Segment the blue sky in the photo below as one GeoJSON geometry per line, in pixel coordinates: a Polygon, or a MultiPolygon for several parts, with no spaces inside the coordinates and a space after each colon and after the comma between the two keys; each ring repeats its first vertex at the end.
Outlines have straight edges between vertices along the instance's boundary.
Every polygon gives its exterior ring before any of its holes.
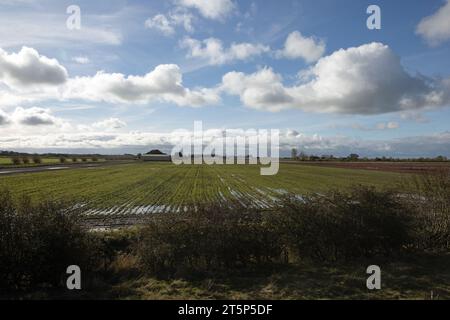
{"type": "Polygon", "coordinates": [[[0,149],[51,151],[83,151],[96,149],[106,153],[139,152],[154,147],[169,148],[169,133],[180,128],[192,130],[194,120],[202,120],[205,129],[270,128],[283,130],[285,152],[292,147],[318,154],[357,152],[370,156],[450,156],[450,23],[450,4],[443,0],[418,0],[376,1],[350,0],[244,1],[228,0],[116,1],[58,1],[0,0],[0,18],[3,25],[0,37],[0,149]],[[370,30],[366,27],[367,7],[374,4],[381,8],[381,30],[370,30]],[[68,30],[66,7],[76,4],[81,10],[81,30],[68,30]]]}

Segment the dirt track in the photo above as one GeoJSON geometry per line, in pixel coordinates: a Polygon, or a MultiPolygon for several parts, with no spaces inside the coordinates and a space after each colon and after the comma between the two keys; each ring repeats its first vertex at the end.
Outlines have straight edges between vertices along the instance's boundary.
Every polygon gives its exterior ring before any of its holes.
{"type": "Polygon", "coordinates": [[[81,169],[101,167],[122,164],[130,163],[130,161],[104,161],[106,162],[92,163],[65,164],[46,165],[42,166],[25,167],[21,168],[20,167],[8,168],[0,168],[0,177],[2,176],[18,174],[32,173],[52,171],[66,170],[77,169],[81,169]]]}

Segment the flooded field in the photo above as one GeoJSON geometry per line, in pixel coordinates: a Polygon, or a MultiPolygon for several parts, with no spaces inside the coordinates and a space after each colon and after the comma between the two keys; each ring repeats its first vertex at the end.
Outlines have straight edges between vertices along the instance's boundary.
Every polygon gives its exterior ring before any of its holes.
{"type": "Polygon", "coordinates": [[[88,220],[99,226],[113,224],[133,224],[151,214],[173,212],[182,213],[187,207],[201,203],[218,203],[225,204],[229,201],[235,201],[258,208],[269,208],[281,198],[289,194],[299,197],[307,193],[324,191],[329,189],[347,187],[354,184],[372,185],[380,188],[389,187],[396,183],[403,175],[398,173],[380,172],[282,164],[279,173],[275,176],[261,176],[259,166],[239,165],[194,165],[178,166],[168,163],[133,163],[100,168],[68,170],[56,170],[44,172],[5,176],[0,178],[0,188],[5,187],[11,190],[15,197],[27,195],[34,199],[39,199],[49,197],[73,202],[82,207],[88,220]]]}

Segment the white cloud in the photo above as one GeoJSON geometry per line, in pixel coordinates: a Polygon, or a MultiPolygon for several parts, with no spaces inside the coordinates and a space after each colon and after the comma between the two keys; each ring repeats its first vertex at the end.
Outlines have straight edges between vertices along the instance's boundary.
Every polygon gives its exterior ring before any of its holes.
{"type": "Polygon", "coordinates": [[[177,27],[182,27],[185,31],[190,32],[194,31],[193,23],[196,18],[190,11],[190,9],[195,9],[205,18],[215,20],[223,20],[235,9],[235,4],[230,0],[175,0],[175,6],[171,11],[166,14],[159,13],[145,21],[145,27],[151,29],[157,30],[167,36],[174,35],[177,27]]]}
{"type": "Polygon", "coordinates": [[[24,107],[17,107],[8,113],[0,110],[0,137],[4,137],[8,141],[14,141],[26,138],[31,135],[38,137],[43,137],[47,135],[57,135],[76,132],[83,132],[80,130],[74,130],[74,127],[65,119],[55,116],[50,109],[46,108],[36,107],[22,108],[24,107]]]}
{"type": "MultiPolygon", "coordinates": [[[[0,106],[3,107],[13,107],[18,105],[22,105],[29,104],[35,101],[32,97],[26,96],[22,94],[15,93],[10,90],[6,88],[5,88],[3,92],[0,88],[0,106]]],[[[1,84],[0,87],[1,89],[1,84]]]]}
{"type": "Polygon", "coordinates": [[[39,54],[34,48],[23,47],[18,53],[13,53],[9,54],[0,48],[0,81],[11,87],[23,87],[41,85],[57,85],[62,84],[67,80],[68,76],[67,70],[55,59],[50,59],[39,54]]]}
{"type": "Polygon", "coordinates": [[[223,76],[221,90],[233,95],[239,95],[242,101],[246,106],[258,109],[273,111],[278,111],[289,106],[294,102],[292,98],[284,87],[281,82],[282,79],[280,75],[274,73],[271,69],[265,68],[253,74],[247,75],[241,72],[230,72],[223,76]]]}
{"type": "Polygon", "coordinates": [[[142,76],[126,75],[119,73],[111,73],[99,72],[95,75],[91,77],[77,77],[69,80],[63,95],[65,99],[81,99],[95,101],[104,101],[112,103],[143,103],[155,100],[170,102],[183,106],[199,106],[207,104],[215,104],[221,99],[213,90],[205,89],[192,90],[184,87],[182,83],[182,75],[178,66],[173,64],[159,65],[152,71],[142,76]]]}
{"type": "Polygon", "coordinates": [[[236,6],[231,0],[178,0],[177,3],[180,7],[191,8],[197,9],[202,16],[208,19],[217,20],[223,20],[232,13],[236,6]]]}
{"type": "Polygon", "coordinates": [[[125,127],[126,125],[127,124],[123,121],[117,118],[110,118],[102,121],[96,122],[92,125],[95,128],[109,130],[119,129],[125,127]]]}
{"type": "Polygon", "coordinates": [[[232,43],[229,48],[225,48],[221,40],[214,38],[209,38],[202,41],[191,38],[185,38],[180,43],[181,47],[189,49],[188,50],[187,58],[196,58],[204,60],[211,65],[220,65],[239,60],[244,61],[270,51],[270,47],[261,44],[243,43],[232,43]]]}
{"type": "Polygon", "coordinates": [[[164,14],[158,14],[153,17],[146,20],[145,23],[145,27],[147,28],[160,30],[159,31],[166,35],[170,35],[174,34],[175,30],[173,22],[168,19],[164,14]]]}
{"type": "Polygon", "coordinates": [[[175,33],[175,29],[179,26],[183,27],[187,32],[193,32],[194,30],[193,24],[194,16],[184,10],[176,9],[175,11],[171,12],[167,15],[163,14],[158,14],[150,18],[145,21],[145,27],[150,29],[154,29],[159,31],[167,36],[173,35],[175,33]]]}
{"type": "Polygon", "coordinates": [[[388,46],[378,43],[372,43],[356,47],[339,50],[328,56],[322,58],[313,66],[307,70],[300,73],[301,84],[288,87],[283,85],[281,75],[277,74],[270,68],[265,68],[253,74],[245,74],[241,72],[231,72],[223,76],[221,90],[233,95],[239,95],[242,101],[246,106],[262,110],[277,111],[292,107],[311,112],[357,114],[378,114],[397,111],[413,110],[427,107],[444,106],[450,102],[450,79],[438,80],[411,76],[403,68],[399,59],[388,46]]]}
{"type": "MultiPolygon", "coordinates": [[[[173,64],[160,65],[145,75],[125,75],[121,73],[108,73],[101,71],[92,76],[67,77],[67,71],[56,60],[43,57],[35,49],[23,48],[18,54],[1,51],[0,64],[7,66],[0,71],[0,103],[5,106],[49,100],[67,101],[73,99],[99,102],[137,104],[158,101],[193,107],[218,104],[221,100],[221,94],[226,93],[239,96],[245,106],[262,110],[277,111],[289,108],[297,108],[310,112],[357,114],[378,114],[399,111],[416,111],[420,109],[445,106],[450,103],[450,79],[436,79],[410,75],[403,68],[399,59],[388,46],[378,43],[372,43],[357,47],[339,50],[321,59],[308,69],[300,72],[298,82],[290,86],[284,85],[282,76],[266,67],[252,74],[232,71],[224,75],[220,84],[212,88],[186,88],[183,84],[183,76],[179,67],[173,64]],[[1,81],[7,85],[2,87],[1,81]]],[[[204,59],[213,64],[221,64],[226,62],[249,58],[269,49],[259,45],[233,44],[227,49],[216,39],[204,46],[197,46],[197,40],[187,38],[192,47],[192,55],[204,59]]]]}
{"type": "Polygon", "coordinates": [[[61,119],[57,118],[51,114],[51,110],[47,109],[35,107],[25,109],[21,107],[17,107],[11,116],[12,121],[17,124],[28,126],[43,126],[56,125],[61,123],[61,119]]]}
{"type": "Polygon", "coordinates": [[[0,100],[1,106],[13,106],[19,103],[30,103],[48,100],[63,100],[78,99],[90,101],[102,101],[112,103],[147,103],[153,101],[160,101],[174,103],[181,106],[199,106],[219,103],[220,99],[216,89],[200,88],[190,89],[183,86],[181,69],[175,64],[160,65],[150,72],[142,76],[138,75],[125,75],[121,73],[108,73],[100,71],[93,76],[80,76],[73,78],[68,78],[66,69],[54,59],[50,59],[40,55],[35,49],[25,47],[18,53],[9,54],[0,49],[0,100]],[[2,82],[7,85],[2,87],[2,82]]]}
{"type": "Polygon", "coordinates": [[[77,63],[82,64],[86,64],[90,63],[90,59],[88,57],[82,56],[76,56],[78,57],[74,57],[72,60],[77,63]]]}
{"type": "Polygon", "coordinates": [[[285,42],[283,49],[278,51],[276,55],[280,58],[297,59],[301,58],[302,59],[309,63],[314,62],[321,58],[325,52],[326,47],[324,42],[320,40],[313,37],[304,37],[299,31],[295,31],[290,33],[285,42]]]}
{"type": "MultiPolygon", "coordinates": [[[[292,147],[296,147],[310,155],[331,154],[345,156],[351,153],[357,153],[363,156],[407,156],[412,157],[446,155],[450,157],[450,132],[445,132],[421,136],[414,136],[396,139],[384,140],[371,140],[355,139],[343,136],[323,136],[316,134],[305,134],[291,130],[280,132],[280,149],[287,156],[292,147]]],[[[18,150],[64,150],[68,151],[76,149],[95,149],[95,152],[114,153],[132,152],[136,153],[156,147],[170,152],[171,148],[180,141],[180,133],[138,132],[119,133],[109,132],[102,133],[78,130],[62,134],[57,132],[53,133],[43,132],[39,134],[33,133],[19,136],[13,133],[9,135],[0,134],[0,144],[3,149],[18,150]]],[[[214,137],[218,137],[224,129],[211,129],[204,132],[206,141],[210,141],[214,137]]],[[[183,135],[192,135],[192,131],[183,131],[183,135]]],[[[236,134],[242,134],[241,130],[234,130],[236,134]]]]}
{"type": "Polygon", "coordinates": [[[416,29],[416,33],[421,36],[425,39],[432,45],[437,45],[450,39],[450,0],[447,0],[445,5],[440,8],[436,13],[421,20],[416,29]]]}

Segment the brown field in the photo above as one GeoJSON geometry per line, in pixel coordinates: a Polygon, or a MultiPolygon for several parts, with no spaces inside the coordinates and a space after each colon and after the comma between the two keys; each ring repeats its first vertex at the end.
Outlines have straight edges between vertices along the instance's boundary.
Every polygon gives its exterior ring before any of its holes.
{"type": "Polygon", "coordinates": [[[374,162],[349,162],[333,161],[313,162],[307,161],[305,162],[290,162],[290,163],[328,167],[340,168],[353,169],[370,170],[391,172],[404,173],[418,173],[435,172],[443,170],[450,170],[450,162],[374,162]]]}

